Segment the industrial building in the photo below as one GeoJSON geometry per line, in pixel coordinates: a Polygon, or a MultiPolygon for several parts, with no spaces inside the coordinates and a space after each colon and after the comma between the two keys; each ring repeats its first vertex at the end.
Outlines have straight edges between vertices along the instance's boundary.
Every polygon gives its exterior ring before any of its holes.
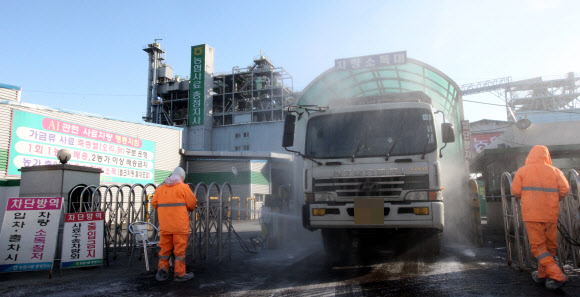
{"type": "Polygon", "coordinates": [[[288,184],[288,164],[293,161],[294,155],[284,154],[281,145],[284,111],[293,101],[292,78],[282,67],[276,67],[262,54],[254,60],[254,65],[246,68],[234,67],[231,74],[213,75],[213,49],[207,45],[193,46],[191,76],[186,77],[174,76],[171,66],[164,63],[165,53],[156,41],[144,49],[150,57],[147,106],[143,118],[147,123],[134,123],[108,118],[104,116],[20,103],[21,87],[0,83],[0,131],[4,131],[0,138],[0,197],[18,196],[20,181],[20,168],[27,166],[57,164],[56,153],[61,148],[71,149],[73,156],[69,164],[102,168],[101,184],[161,184],[176,166],[183,166],[188,173],[187,182],[230,183],[235,196],[244,199],[272,193],[271,185],[288,184]]]}
{"type": "Polygon", "coordinates": [[[183,77],[173,74],[173,68],[164,62],[165,54],[158,42],[149,44],[144,50],[149,54],[149,73],[147,110],[143,119],[148,122],[164,125],[184,127],[192,137],[198,140],[184,141],[184,149],[198,151],[228,151],[232,152],[243,151],[283,152],[279,143],[273,144],[272,137],[282,140],[280,131],[285,115],[285,110],[295,99],[293,93],[293,78],[284,68],[275,66],[265,55],[261,54],[253,60],[253,65],[245,68],[233,67],[230,74],[213,74],[213,49],[206,45],[192,46],[192,69],[191,76],[183,77]],[[203,48],[202,60],[204,72],[199,74],[195,62],[195,53],[197,48],[203,48]],[[204,87],[200,95],[196,93],[200,87],[204,87]],[[195,130],[203,125],[204,130],[195,130]]]}
{"type": "Polygon", "coordinates": [[[540,77],[518,81],[514,81],[509,77],[469,84],[461,86],[464,96],[485,92],[492,93],[502,100],[505,100],[507,121],[499,121],[483,120],[472,123],[472,144],[476,150],[474,158],[470,160],[471,173],[477,176],[485,187],[484,192],[489,222],[496,222],[489,226],[496,229],[503,229],[500,196],[500,177],[505,172],[513,172],[525,164],[527,155],[532,145],[541,144],[547,146],[551,154],[553,165],[561,169],[565,172],[569,169],[578,168],[578,160],[580,156],[580,138],[576,131],[580,121],[580,77],[574,73],[568,73],[563,77],[548,79],[540,77]]]}
{"type": "Polygon", "coordinates": [[[163,125],[182,127],[184,131],[183,146],[188,182],[195,184],[199,182],[216,182],[220,184],[227,181],[231,183],[235,194],[243,199],[261,194],[269,194],[276,191],[273,185],[289,183],[283,177],[288,163],[294,156],[285,153],[281,145],[283,127],[286,110],[295,100],[293,92],[293,78],[284,68],[275,66],[263,53],[253,59],[253,64],[247,68],[233,67],[231,73],[223,73],[217,74],[213,72],[214,50],[207,45],[191,46],[191,74],[185,77],[174,75],[172,67],[165,62],[165,52],[157,40],[143,49],[149,56],[149,72],[147,108],[143,119],[148,122],[163,125]]]}

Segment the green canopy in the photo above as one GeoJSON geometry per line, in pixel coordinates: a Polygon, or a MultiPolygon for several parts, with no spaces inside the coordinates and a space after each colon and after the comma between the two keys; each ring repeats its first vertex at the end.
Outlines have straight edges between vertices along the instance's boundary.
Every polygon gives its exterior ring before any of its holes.
{"type": "Polygon", "coordinates": [[[390,93],[400,93],[414,91],[421,91],[431,97],[435,108],[444,112],[448,120],[453,123],[456,129],[460,129],[460,122],[463,118],[463,113],[460,90],[457,84],[442,72],[431,66],[422,62],[408,58],[406,64],[350,70],[341,70],[332,68],[322,74],[309,84],[305,89],[302,96],[298,101],[298,105],[309,105],[328,106],[332,100],[385,94],[390,93]]]}

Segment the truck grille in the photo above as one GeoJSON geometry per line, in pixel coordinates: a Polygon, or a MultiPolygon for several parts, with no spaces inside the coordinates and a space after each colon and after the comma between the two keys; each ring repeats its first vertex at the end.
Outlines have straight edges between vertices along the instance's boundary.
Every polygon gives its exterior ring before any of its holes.
{"type": "Polygon", "coordinates": [[[428,175],[391,175],[393,176],[371,177],[332,178],[318,178],[313,180],[313,186],[314,192],[336,192],[338,196],[343,198],[356,197],[371,197],[398,198],[403,190],[420,189],[429,189],[429,183],[428,175]]]}

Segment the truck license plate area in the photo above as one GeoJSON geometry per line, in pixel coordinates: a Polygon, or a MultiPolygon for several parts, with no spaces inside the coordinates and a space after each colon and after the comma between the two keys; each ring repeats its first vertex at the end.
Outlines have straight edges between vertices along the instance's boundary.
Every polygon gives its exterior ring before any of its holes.
{"type": "Polygon", "coordinates": [[[370,198],[355,198],[354,216],[354,220],[355,224],[384,224],[384,203],[382,199],[370,198]]]}

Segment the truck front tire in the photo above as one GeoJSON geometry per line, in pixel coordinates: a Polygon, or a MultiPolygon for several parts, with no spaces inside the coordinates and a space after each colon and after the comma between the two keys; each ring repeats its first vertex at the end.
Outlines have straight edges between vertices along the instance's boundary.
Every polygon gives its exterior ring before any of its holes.
{"type": "Polygon", "coordinates": [[[340,262],[347,258],[352,251],[352,239],[350,233],[345,229],[323,229],[321,230],[324,248],[327,258],[332,263],[340,262]]]}

